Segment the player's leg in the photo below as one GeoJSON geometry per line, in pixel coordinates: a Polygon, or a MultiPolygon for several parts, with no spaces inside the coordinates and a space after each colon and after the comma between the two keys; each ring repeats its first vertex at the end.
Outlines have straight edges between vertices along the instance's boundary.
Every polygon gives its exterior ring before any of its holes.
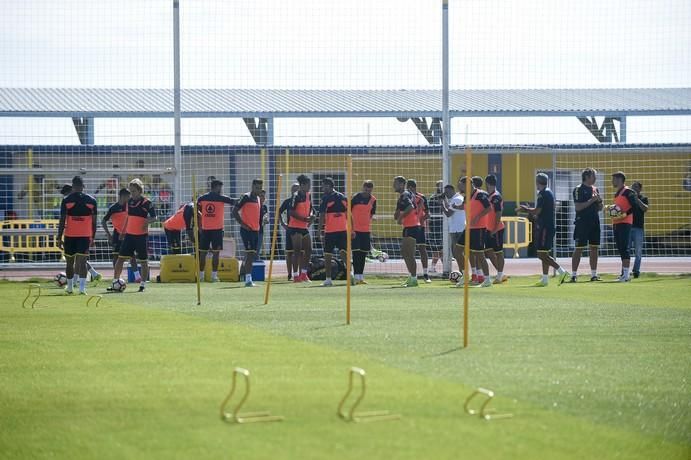
{"type": "Polygon", "coordinates": [[[292,239],[290,233],[288,229],[286,229],[285,234],[285,249],[284,247],[286,265],[288,276],[289,282],[292,278],[293,274],[293,250],[292,239]]]}
{"type": "Polygon", "coordinates": [[[354,279],[355,277],[356,284],[366,284],[364,277],[364,269],[366,262],[366,257],[371,247],[371,236],[369,232],[356,232],[351,244],[353,263],[354,279]]]}
{"type": "Polygon", "coordinates": [[[140,281],[139,292],[143,292],[145,289],[145,284],[149,277],[148,252],[148,237],[145,235],[138,235],[134,237],[135,239],[135,254],[140,267],[141,276],[140,281]]]}
{"type": "Polygon", "coordinates": [[[630,259],[629,245],[631,226],[630,224],[619,224],[614,226],[614,235],[617,248],[622,261],[622,275],[618,281],[625,282],[629,281],[630,259]]]}
{"type": "Polygon", "coordinates": [[[635,259],[633,269],[632,271],[634,278],[638,278],[640,274],[640,269],[642,260],[642,256],[644,241],[644,232],[643,228],[631,227],[631,236],[630,238],[633,244],[635,259]]]}
{"type": "Polygon", "coordinates": [[[292,243],[292,260],[293,280],[296,284],[302,281],[300,271],[300,267],[302,259],[302,251],[303,237],[302,233],[294,229],[290,231],[290,236],[292,243]]]}
{"type": "MultiPolygon", "coordinates": [[[[113,280],[114,282],[120,279],[125,261],[135,256],[134,236],[132,235],[126,234],[122,239],[118,258],[115,264],[113,274],[113,280]]],[[[112,290],[112,288],[108,288],[108,290],[112,290]]]]}
{"type": "Polygon", "coordinates": [[[302,237],[301,248],[302,246],[302,255],[300,263],[300,273],[301,281],[306,282],[311,282],[311,281],[308,275],[309,268],[312,251],[312,244],[311,237],[309,231],[305,231],[302,237]]]}
{"type": "Polygon", "coordinates": [[[122,240],[121,236],[119,235],[117,231],[114,231],[111,239],[112,251],[112,264],[114,268],[116,265],[121,246],[122,240]]]}
{"type": "Polygon", "coordinates": [[[600,230],[599,226],[590,226],[590,234],[588,235],[589,249],[589,260],[591,271],[591,281],[600,281],[598,274],[598,257],[600,242],[600,230]]]}
{"type": "Polygon", "coordinates": [[[429,277],[428,270],[429,260],[427,243],[426,232],[424,227],[420,226],[418,232],[417,248],[420,254],[420,258],[423,271],[423,276],[425,283],[430,283],[431,281],[429,277]]]}
{"type": "Polygon", "coordinates": [[[70,237],[65,237],[64,240],[64,246],[63,246],[65,258],[65,272],[67,279],[67,285],[65,289],[65,293],[72,294],[73,292],[74,281],[75,273],[75,251],[73,247],[72,238],[70,237]]]}
{"type": "Polygon", "coordinates": [[[412,287],[417,286],[417,263],[415,258],[416,246],[416,238],[413,236],[404,236],[401,241],[401,255],[404,260],[407,269],[410,276],[406,281],[405,285],[412,287]]]}
{"type": "Polygon", "coordinates": [[[96,282],[102,279],[102,275],[96,270],[95,269],[87,259],[86,264],[86,268],[89,273],[91,276],[92,281],[96,281],[96,282]]]}
{"type": "Polygon", "coordinates": [[[257,254],[258,240],[258,233],[241,228],[240,232],[242,241],[245,248],[245,255],[242,272],[245,274],[245,287],[253,287],[255,286],[252,279],[252,267],[257,254]]]}
{"type": "Polygon", "coordinates": [[[220,251],[223,250],[223,238],[224,234],[223,230],[215,230],[211,232],[210,239],[211,248],[212,256],[212,273],[211,282],[218,282],[218,274],[217,274],[220,261],[220,251]]]}
{"type": "Polygon", "coordinates": [[[169,251],[172,254],[180,254],[180,242],[179,240],[180,236],[180,232],[174,231],[168,229],[164,229],[169,251]]]}
{"type": "Polygon", "coordinates": [[[497,275],[494,281],[496,285],[506,281],[509,279],[504,274],[504,267],[505,263],[503,246],[504,238],[504,229],[502,229],[493,234],[490,240],[491,244],[491,252],[494,257],[493,265],[497,271],[497,275]]]}
{"type": "Polygon", "coordinates": [[[336,233],[325,233],[323,241],[324,261],[325,280],[321,285],[327,287],[333,285],[332,278],[332,266],[333,250],[335,249],[336,237],[336,233]]]}
{"type": "Polygon", "coordinates": [[[79,278],[79,290],[80,294],[85,295],[86,293],[86,279],[88,271],[87,265],[88,263],[88,251],[90,242],[88,238],[84,238],[83,247],[79,248],[84,252],[77,253],[74,258],[75,262],[75,271],[79,278]]]}

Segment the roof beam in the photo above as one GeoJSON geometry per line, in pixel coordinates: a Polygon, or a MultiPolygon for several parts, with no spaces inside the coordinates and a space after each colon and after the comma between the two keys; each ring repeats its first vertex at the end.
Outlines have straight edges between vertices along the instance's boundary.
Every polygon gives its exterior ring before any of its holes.
{"type": "Polygon", "coordinates": [[[94,119],[89,117],[73,117],[72,120],[77,134],[82,145],[91,145],[95,144],[94,119]]]}
{"type": "Polygon", "coordinates": [[[619,137],[615,126],[614,121],[622,122],[622,117],[605,117],[600,127],[598,124],[595,116],[591,117],[577,117],[578,119],[600,143],[613,143],[611,142],[619,143],[619,137]]]}
{"type": "MultiPolygon", "coordinates": [[[[430,145],[441,144],[442,134],[442,126],[440,117],[432,117],[431,124],[428,124],[427,119],[423,117],[411,117],[410,119],[430,145]]],[[[401,122],[406,122],[408,118],[401,117],[396,119],[401,122]]]]}

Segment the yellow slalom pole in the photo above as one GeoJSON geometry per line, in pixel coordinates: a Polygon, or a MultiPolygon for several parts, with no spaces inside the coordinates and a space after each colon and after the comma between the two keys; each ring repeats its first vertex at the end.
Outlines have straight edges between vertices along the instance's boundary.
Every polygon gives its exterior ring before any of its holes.
{"type": "Polygon", "coordinates": [[[197,305],[201,305],[200,271],[199,270],[200,264],[199,241],[199,228],[197,200],[196,178],[193,174],[192,178],[193,200],[194,242],[196,286],[197,296],[197,305]]]}
{"type": "Polygon", "coordinates": [[[352,195],[352,156],[348,154],[347,161],[346,194],[347,200],[347,237],[346,260],[346,278],[347,282],[346,291],[346,324],[349,325],[351,321],[351,269],[352,247],[352,219],[351,199],[352,195]]]}
{"type": "Polygon", "coordinates": [[[469,258],[470,254],[470,230],[469,226],[470,222],[470,209],[472,170],[472,150],[468,147],[465,152],[466,156],[466,183],[465,198],[464,202],[466,223],[464,239],[464,284],[463,307],[463,347],[467,349],[469,342],[468,334],[469,298],[469,272],[470,262],[469,258]]]}
{"type": "Polygon", "coordinates": [[[277,183],[275,192],[276,196],[274,214],[274,224],[270,256],[269,264],[268,277],[266,283],[264,305],[267,305],[269,301],[270,290],[272,279],[272,272],[277,242],[277,238],[279,222],[279,211],[281,203],[281,193],[280,193],[282,182],[282,175],[279,175],[277,179],[277,183]]]}

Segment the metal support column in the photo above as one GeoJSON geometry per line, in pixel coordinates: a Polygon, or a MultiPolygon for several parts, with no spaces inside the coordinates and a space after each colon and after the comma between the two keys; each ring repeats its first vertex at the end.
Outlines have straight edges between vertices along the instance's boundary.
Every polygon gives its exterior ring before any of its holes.
{"type": "Polygon", "coordinates": [[[173,45],[174,51],[174,164],[175,168],[174,191],[174,199],[177,204],[183,202],[182,179],[181,128],[181,100],[180,59],[180,31],[179,8],[179,0],[173,0],[173,33],[174,41],[173,45]]]}
{"type": "MultiPolygon", "coordinates": [[[[442,0],[442,107],[442,120],[443,124],[442,133],[442,178],[444,185],[450,184],[450,158],[449,151],[451,126],[449,115],[449,44],[448,15],[448,0],[442,0]]],[[[448,274],[451,270],[451,253],[448,228],[448,219],[442,216],[443,220],[442,232],[443,230],[443,272],[448,274]]]]}

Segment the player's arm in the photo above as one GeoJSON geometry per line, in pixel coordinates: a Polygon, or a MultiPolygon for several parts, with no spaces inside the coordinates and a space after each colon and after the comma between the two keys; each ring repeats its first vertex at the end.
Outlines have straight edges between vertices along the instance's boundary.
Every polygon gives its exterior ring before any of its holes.
{"type": "Polygon", "coordinates": [[[594,193],[590,198],[586,200],[583,196],[581,187],[579,187],[573,191],[575,212],[579,212],[589,207],[594,203],[598,202],[600,211],[602,208],[602,204],[599,195],[594,193]]]}
{"type": "Polygon", "coordinates": [[[113,240],[112,239],[112,235],[108,226],[108,222],[110,219],[112,215],[112,210],[110,207],[107,212],[104,216],[101,221],[101,225],[103,229],[106,234],[109,241],[113,240]]]}
{"type": "Polygon", "coordinates": [[[228,204],[232,206],[236,204],[238,200],[236,200],[226,195],[220,195],[222,201],[226,204],[228,204]]]}
{"type": "Polygon", "coordinates": [[[153,223],[157,221],[157,212],[152,202],[149,201],[149,204],[147,216],[147,224],[149,224],[153,223]]]}
{"type": "Polygon", "coordinates": [[[278,212],[278,216],[280,224],[283,228],[287,228],[287,223],[284,219],[284,213],[288,210],[288,206],[289,202],[285,202],[281,204],[281,206],[278,212]]]}
{"type": "Polygon", "coordinates": [[[319,209],[318,230],[318,235],[322,235],[323,233],[324,228],[325,224],[327,208],[327,198],[322,198],[319,209]]]}
{"type": "Polygon", "coordinates": [[[634,198],[636,202],[637,207],[644,213],[648,212],[649,207],[649,203],[647,203],[647,198],[645,203],[644,201],[642,201],[639,194],[634,192],[634,198]]]}
{"type": "Polygon", "coordinates": [[[626,195],[625,196],[629,202],[630,206],[630,209],[626,212],[627,216],[628,214],[632,214],[634,211],[638,206],[638,202],[635,191],[629,189],[629,190],[626,191],[626,195]]]}
{"type": "Polygon", "coordinates": [[[311,216],[306,218],[300,215],[299,214],[296,209],[298,204],[297,199],[297,193],[291,201],[289,209],[288,214],[291,218],[301,222],[305,222],[310,223],[312,222],[311,216]]]}
{"type": "Polygon", "coordinates": [[[449,202],[447,197],[445,195],[441,201],[440,201],[443,214],[447,217],[451,217],[455,211],[452,207],[453,205],[449,202]]]}
{"type": "Polygon", "coordinates": [[[232,214],[233,217],[243,229],[248,230],[249,230],[249,228],[244,222],[240,213],[240,211],[246,202],[247,200],[246,196],[243,196],[243,197],[236,206],[233,207],[232,214]]]}
{"type": "Polygon", "coordinates": [[[429,205],[427,198],[423,196],[422,198],[423,214],[420,224],[423,225],[428,220],[430,216],[429,205]]]}
{"type": "Polygon", "coordinates": [[[492,208],[494,209],[495,215],[495,220],[492,233],[490,234],[495,234],[501,223],[502,213],[501,202],[499,198],[495,197],[491,204],[492,208]]]}
{"type": "Polygon", "coordinates": [[[372,219],[376,213],[376,207],[377,203],[376,199],[375,199],[372,204],[372,206],[370,214],[370,218],[372,219]]]}
{"type": "Polygon", "coordinates": [[[64,198],[61,203],[59,224],[58,227],[57,243],[58,248],[63,249],[63,235],[65,227],[65,223],[67,214],[67,210],[64,198]]]}
{"type": "Polygon", "coordinates": [[[91,244],[93,245],[95,242],[95,237],[97,229],[97,202],[94,198],[93,202],[92,219],[92,235],[91,244]]]}

